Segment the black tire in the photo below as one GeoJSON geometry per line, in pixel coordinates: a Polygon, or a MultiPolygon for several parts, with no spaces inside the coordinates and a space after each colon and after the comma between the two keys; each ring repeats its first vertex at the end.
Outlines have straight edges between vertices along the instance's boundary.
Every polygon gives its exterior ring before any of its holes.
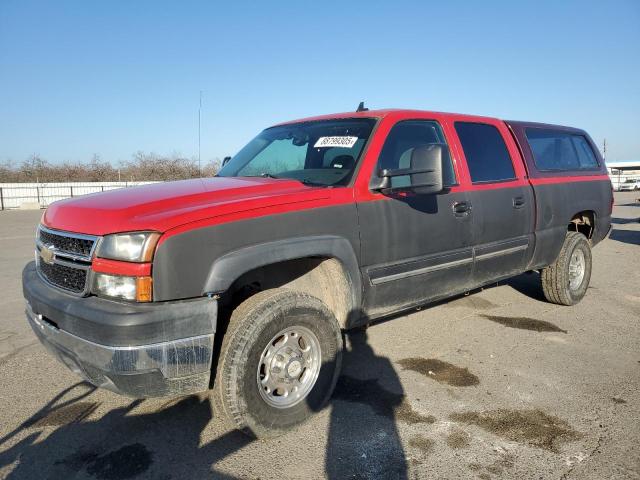
{"type": "Polygon", "coordinates": [[[342,334],[335,317],[322,301],[306,293],[284,289],[273,289],[257,293],[238,306],[232,314],[221,348],[214,387],[215,405],[233,427],[258,438],[267,438],[277,436],[296,427],[325,406],[334,389],[340,372],[342,355],[342,334]],[[304,400],[288,408],[279,408],[268,404],[261,396],[256,379],[257,371],[263,351],[276,334],[289,327],[303,327],[313,332],[319,342],[321,358],[321,366],[315,383],[304,400]]]}
{"type": "Polygon", "coordinates": [[[592,258],[590,245],[587,239],[583,234],[576,232],[568,232],[558,257],[554,263],[544,268],[541,273],[541,282],[545,298],[552,303],[569,306],[578,303],[584,296],[589,285],[592,268],[592,258]],[[584,257],[584,275],[578,285],[571,286],[571,278],[569,268],[572,257],[579,249],[584,257]]]}

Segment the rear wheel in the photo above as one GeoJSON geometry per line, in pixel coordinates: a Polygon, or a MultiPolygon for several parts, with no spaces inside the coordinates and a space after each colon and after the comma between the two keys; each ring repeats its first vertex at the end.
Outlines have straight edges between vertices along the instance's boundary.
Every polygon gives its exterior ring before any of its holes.
{"type": "Polygon", "coordinates": [[[589,284],[592,268],[591,248],[587,239],[583,234],[576,232],[568,232],[558,257],[554,263],[544,268],[541,273],[541,279],[544,295],[549,302],[562,305],[573,305],[579,302],[584,296],[589,284]]]}
{"type": "Polygon", "coordinates": [[[305,293],[284,289],[274,289],[258,293],[241,304],[233,313],[222,345],[214,389],[217,407],[235,427],[260,438],[277,436],[299,425],[326,404],[335,386],[341,367],[342,337],[336,318],[319,299],[305,293]]]}

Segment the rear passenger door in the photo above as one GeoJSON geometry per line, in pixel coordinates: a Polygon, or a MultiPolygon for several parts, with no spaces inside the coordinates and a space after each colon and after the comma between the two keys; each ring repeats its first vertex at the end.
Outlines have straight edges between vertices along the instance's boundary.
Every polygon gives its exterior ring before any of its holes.
{"type": "MultiPolygon", "coordinates": [[[[458,121],[454,124],[467,164],[471,185],[468,195],[472,210],[472,225],[474,249],[474,263],[472,279],[473,286],[480,286],[523,271],[533,242],[533,213],[535,208],[532,189],[525,177],[523,164],[515,164],[505,142],[505,136],[509,134],[505,125],[499,124],[458,121]]],[[[515,148],[515,143],[509,138],[511,145],[515,148]]]]}

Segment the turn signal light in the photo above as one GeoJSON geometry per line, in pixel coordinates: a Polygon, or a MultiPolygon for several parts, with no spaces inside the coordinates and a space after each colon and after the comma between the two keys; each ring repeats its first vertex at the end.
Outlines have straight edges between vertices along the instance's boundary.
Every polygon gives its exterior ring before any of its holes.
{"type": "Polygon", "coordinates": [[[136,277],[136,302],[152,302],[152,277],[147,276],[143,277],[136,277]]]}

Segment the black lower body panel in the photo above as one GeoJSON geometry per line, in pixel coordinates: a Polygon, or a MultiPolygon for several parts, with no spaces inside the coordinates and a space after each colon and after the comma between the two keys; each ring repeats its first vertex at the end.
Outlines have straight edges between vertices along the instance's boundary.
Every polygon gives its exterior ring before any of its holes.
{"type": "Polygon", "coordinates": [[[94,385],[136,398],[181,395],[206,390],[209,384],[217,314],[217,301],[207,298],[188,301],[141,304],[128,304],[92,297],[81,298],[64,293],[47,284],[36,273],[34,263],[29,263],[23,272],[23,289],[26,300],[26,312],[27,320],[41,343],[59,360],[70,369],[94,385]]]}

